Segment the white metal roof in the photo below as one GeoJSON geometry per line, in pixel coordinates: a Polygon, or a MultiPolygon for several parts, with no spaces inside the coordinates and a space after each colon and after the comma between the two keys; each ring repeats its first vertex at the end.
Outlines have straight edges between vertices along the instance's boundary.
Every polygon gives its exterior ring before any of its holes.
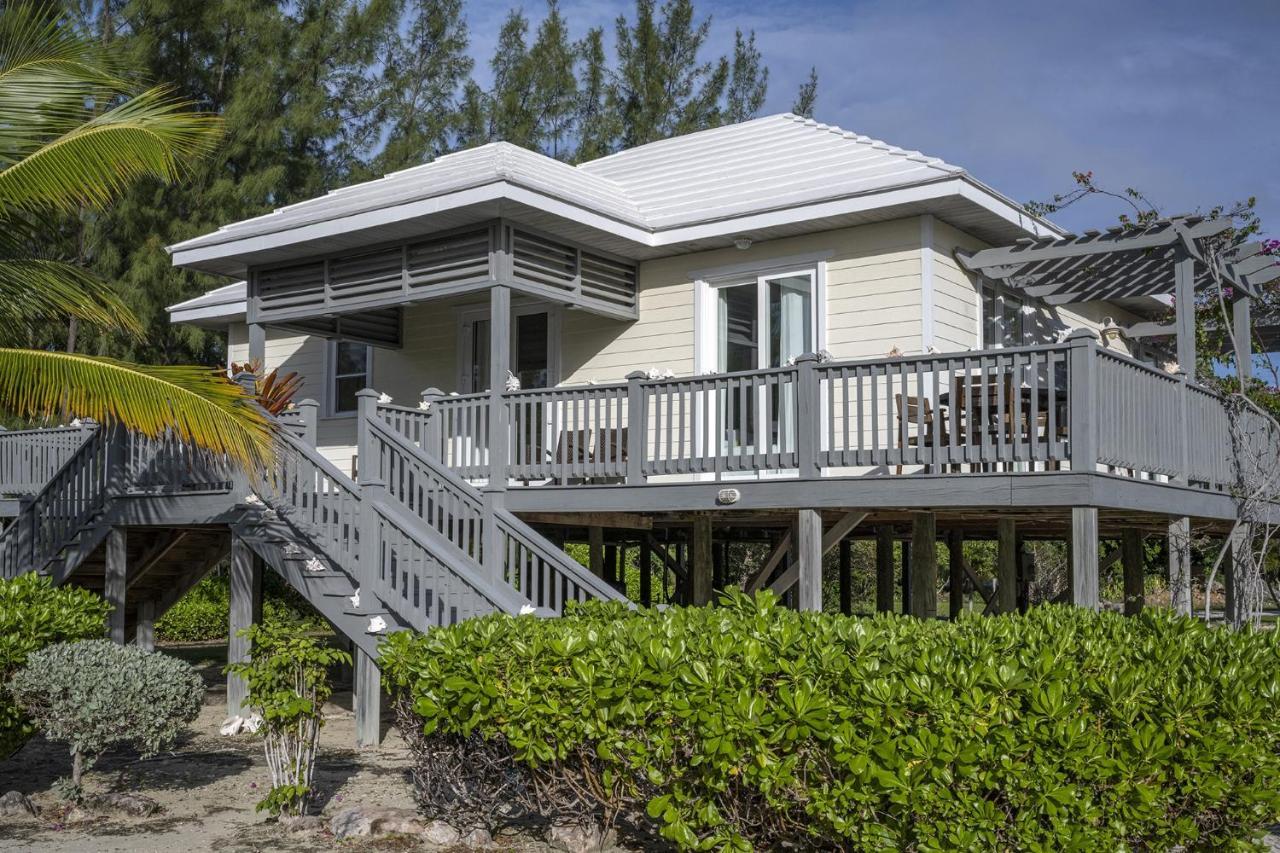
{"type": "Polygon", "coordinates": [[[246,308],[247,285],[245,281],[239,281],[214,289],[196,297],[167,307],[172,322],[224,327],[226,322],[244,316],[246,308]]]}
{"type": "Polygon", "coordinates": [[[579,170],[611,181],[631,198],[651,229],[660,230],[704,221],[935,181],[962,175],[965,170],[916,151],[908,151],[871,138],[790,114],[780,114],[655,142],[580,165],[579,170]]]}
{"type": "Polygon", "coordinates": [[[1004,234],[1055,234],[1056,230],[943,160],[790,114],[779,114],[648,144],[576,166],[506,143],[491,143],[236,223],[170,247],[176,265],[224,273],[242,272],[247,265],[313,251],[319,246],[398,236],[394,229],[429,230],[457,223],[470,212],[478,219],[503,214],[549,217],[584,236],[610,241],[609,249],[639,257],[700,248],[697,242],[751,230],[760,238],[772,235],[760,229],[832,228],[833,217],[864,217],[880,208],[897,216],[912,214],[909,205],[958,204],[1004,234]]]}

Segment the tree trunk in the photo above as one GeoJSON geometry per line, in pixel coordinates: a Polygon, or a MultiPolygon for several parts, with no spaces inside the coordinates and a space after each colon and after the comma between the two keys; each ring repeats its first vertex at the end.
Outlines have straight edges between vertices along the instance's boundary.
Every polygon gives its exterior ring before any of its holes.
{"type": "Polygon", "coordinates": [[[81,786],[83,770],[83,754],[77,749],[73,748],[72,753],[73,762],[72,765],[72,784],[78,790],[81,786]]]}

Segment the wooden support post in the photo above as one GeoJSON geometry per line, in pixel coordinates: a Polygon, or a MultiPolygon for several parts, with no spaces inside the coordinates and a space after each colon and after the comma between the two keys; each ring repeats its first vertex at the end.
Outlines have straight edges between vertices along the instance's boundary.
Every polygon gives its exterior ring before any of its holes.
{"type": "Polygon", "coordinates": [[[893,557],[894,543],[892,526],[882,525],[876,529],[876,611],[882,613],[892,612],[894,605],[894,570],[893,557]]]}
{"type": "Polygon", "coordinates": [[[1223,562],[1225,602],[1224,619],[1234,627],[1241,627],[1250,615],[1246,610],[1238,585],[1238,581],[1247,565],[1255,557],[1249,552],[1252,547],[1252,527],[1243,523],[1234,533],[1226,545],[1230,549],[1223,562]]]}
{"type": "Polygon", "coordinates": [[[591,525],[588,529],[588,567],[592,574],[603,579],[604,577],[605,554],[603,536],[603,528],[591,525]]]}
{"type": "Polygon", "coordinates": [[[108,618],[108,638],[114,642],[123,645],[125,640],[127,581],[127,534],[124,527],[112,527],[107,537],[105,558],[104,597],[112,608],[108,618]]]}
{"type": "Polygon", "coordinates": [[[1145,597],[1145,558],[1142,532],[1138,528],[1126,527],[1122,532],[1121,554],[1124,596],[1123,611],[1126,616],[1138,615],[1143,609],[1145,597]]]}
{"type": "Polygon", "coordinates": [[[949,615],[954,620],[960,617],[964,605],[964,593],[965,579],[963,545],[963,534],[959,531],[951,531],[948,540],[949,564],[949,615]]]}
{"type": "Polygon", "coordinates": [[[315,447],[317,442],[318,411],[319,405],[316,400],[308,398],[296,403],[295,407],[299,412],[303,430],[302,440],[308,447],[315,447]]]}
{"type": "Polygon", "coordinates": [[[905,615],[911,614],[912,582],[910,567],[912,556],[911,542],[909,538],[900,543],[900,573],[901,595],[901,612],[905,615]]]}
{"type": "MultiPolygon", "coordinates": [[[[230,611],[229,624],[228,663],[239,663],[248,661],[250,657],[250,643],[240,633],[260,621],[262,596],[262,563],[246,541],[236,536],[232,541],[229,584],[230,611]]],[[[227,675],[227,716],[246,716],[247,686],[242,678],[234,675],[227,675]]]]}
{"type": "Polygon", "coordinates": [[[698,515],[694,521],[692,531],[692,560],[688,570],[691,576],[690,589],[691,603],[695,605],[707,605],[713,602],[712,565],[712,554],[713,538],[711,519],[710,515],[698,515]]]}
{"type": "Polygon", "coordinates": [[[852,540],[848,538],[842,538],[839,543],[840,599],[840,612],[845,615],[851,615],[852,609],[852,540]]]}
{"type": "Polygon", "coordinates": [[[1252,378],[1253,370],[1253,350],[1251,316],[1251,298],[1237,290],[1234,295],[1232,329],[1236,350],[1237,372],[1246,382],[1252,378]]]}
{"type": "Polygon", "coordinates": [[[997,523],[997,612],[1002,614],[1016,612],[1017,602],[1017,537],[1016,520],[1002,516],[997,523]]]}
{"type": "Polygon", "coordinates": [[[1170,521],[1168,530],[1169,584],[1171,608],[1180,615],[1190,615],[1192,610],[1191,593],[1191,531],[1190,520],[1187,516],[1170,521]]]}
{"type": "Polygon", "coordinates": [[[154,619],[155,605],[153,601],[147,600],[138,603],[135,612],[135,644],[145,651],[154,651],[154,619]]]}
{"type": "Polygon", "coordinates": [[[910,614],[918,618],[932,619],[937,617],[937,579],[938,573],[936,543],[936,514],[932,512],[913,512],[912,539],[910,551],[910,614]]]}
{"type": "Polygon", "coordinates": [[[614,584],[618,578],[618,549],[616,545],[612,544],[607,544],[604,548],[604,578],[607,583],[614,584]]]}
{"type": "Polygon", "coordinates": [[[1175,264],[1175,318],[1177,355],[1180,369],[1190,378],[1194,380],[1196,368],[1195,309],[1194,293],[1195,259],[1183,253],[1175,264]]]}
{"type": "Polygon", "coordinates": [[[1099,548],[1098,515],[1096,507],[1072,507],[1072,531],[1071,602],[1078,606],[1097,609],[1099,605],[1099,548]]]}
{"type": "Polygon", "coordinates": [[[800,611],[822,612],[823,607],[823,593],[822,586],[823,578],[822,517],[818,511],[809,509],[798,510],[796,526],[797,533],[798,587],[797,604],[800,611]]]}
{"type": "Polygon", "coordinates": [[[355,719],[357,748],[375,748],[380,744],[381,734],[381,685],[380,670],[376,662],[365,652],[357,648],[354,654],[354,671],[353,700],[355,719]]]}
{"type": "Polygon", "coordinates": [[[640,597],[641,605],[647,607],[652,606],[652,549],[650,536],[642,536],[639,547],[640,597]]]}
{"type": "Polygon", "coordinates": [[[248,328],[248,353],[249,361],[260,368],[265,369],[266,327],[259,323],[249,323],[248,328]]]}

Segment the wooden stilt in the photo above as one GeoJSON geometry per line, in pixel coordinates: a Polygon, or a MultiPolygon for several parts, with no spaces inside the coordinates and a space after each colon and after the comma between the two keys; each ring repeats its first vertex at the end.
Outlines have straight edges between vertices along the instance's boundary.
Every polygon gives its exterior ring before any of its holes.
{"type": "MultiPolygon", "coordinates": [[[[236,537],[232,540],[229,595],[230,601],[228,663],[240,663],[250,659],[250,643],[240,633],[261,620],[262,581],[262,562],[243,539],[236,537]]],[[[228,716],[244,716],[247,712],[245,706],[247,688],[242,678],[229,674],[227,681],[227,692],[228,716]]]]}
{"type": "Polygon", "coordinates": [[[1190,518],[1180,517],[1170,522],[1168,529],[1169,579],[1170,599],[1170,606],[1177,614],[1190,615],[1192,610],[1191,593],[1191,535],[1190,518]]]}
{"type": "Polygon", "coordinates": [[[1122,561],[1124,599],[1124,615],[1133,616],[1141,612],[1144,606],[1145,588],[1145,558],[1142,531],[1131,527],[1122,531],[1121,557],[1122,561]]]}
{"type": "Polygon", "coordinates": [[[963,543],[963,534],[959,531],[951,531],[948,540],[949,564],[949,614],[952,619],[958,619],[964,607],[964,593],[965,581],[963,543]]]}
{"type": "Polygon", "coordinates": [[[1096,609],[1099,605],[1099,559],[1098,512],[1095,507],[1072,507],[1072,603],[1078,606],[1096,609]]]}
{"type": "Polygon", "coordinates": [[[912,556],[911,540],[903,540],[900,545],[901,612],[906,615],[911,613],[912,581],[910,567],[912,556]]]}
{"type": "Polygon", "coordinates": [[[652,557],[650,539],[642,536],[639,547],[640,597],[641,606],[649,607],[653,605],[652,588],[652,557]]]}
{"type": "Polygon", "coordinates": [[[380,744],[381,734],[381,700],[382,692],[380,670],[374,659],[361,650],[357,649],[354,656],[355,669],[354,673],[353,698],[355,717],[357,748],[375,748],[380,744]]]}
{"type": "Polygon", "coordinates": [[[882,613],[892,612],[894,605],[894,568],[893,559],[894,543],[892,526],[883,525],[876,529],[876,611],[882,613]]]}
{"type": "Polygon", "coordinates": [[[154,651],[154,619],[155,605],[153,601],[147,600],[138,603],[135,613],[135,644],[140,648],[146,651],[154,651]]]}
{"type": "Polygon", "coordinates": [[[695,605],[707,605],[713,601],[713,577],[712,554],[713,547],[711,517],[708,515],[698,516],[693,525],[693,548],[692,561],[689,569],[691,576],[691,603],[695,605]]]}
{"type": "Polygon", "coordinates": [[[936,514],[930,512],[917,512],[913,514],[912,537],[909,568],[910,614],[919,618],[932,619],[937,617],[937,592],[936,514]]]}
{"type": "Polygon", "coordinates": [[[997,553],[997,613],[1011,613],[1017,610],[1017,532],[1015,519],[1003,517],[998,520],[997,529],[998,534],[997,553]]]}
{"type": "Polygon", "coordinates": [[[604,570],[605,560],[603,534],[603,528],[598,526],[589,526],[588,531],[588,556],[589,570],[598,577],[604,578],[604,570]]]}
{"type": "Polygon", "coordinates": [[[842,538],[839,544],[839,564],[840,578],[839,583],[840,609],[842,614],[849,616],[852,612],[852,540],[848,538],[842,538]]]}
{"type": "Polygon", "coordinates": [[[108,638],[114,642],[123,645],[125,640],[127,580],[127,533],[123,527],[113,527],[107,536],[104,584],[104,597],[112,608],[108,618],[108,638]]]}
{"type": "Polygon", "coordinates": [[[797,606],[800,611],[821,612],[823,608],[822,582],[823,578],[822,519],[821,514],[814,510],[803,509],[798,512],[796,527],[797,554],[799,574],[797,585],[797,606]]]}

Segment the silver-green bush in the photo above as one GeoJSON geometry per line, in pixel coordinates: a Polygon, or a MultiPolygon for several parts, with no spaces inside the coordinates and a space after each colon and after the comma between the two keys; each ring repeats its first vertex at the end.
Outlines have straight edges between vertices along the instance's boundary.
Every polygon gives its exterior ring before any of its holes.
{"type": "Polygon", "coordinates": [[[78,789],[84,769],[109,748],[130,745],[146,757],[173,745],[184,725],[195,719],[203,701],[204,685],[197,672],[186,662],[155,652],[147,652],[133,646],[120,646],[103,639],[54,644],[30,655],[25,666],[10,680],[10,690],[18,705],[50,740],[68,743],[72,754],[72,785],[78,789]]]}

